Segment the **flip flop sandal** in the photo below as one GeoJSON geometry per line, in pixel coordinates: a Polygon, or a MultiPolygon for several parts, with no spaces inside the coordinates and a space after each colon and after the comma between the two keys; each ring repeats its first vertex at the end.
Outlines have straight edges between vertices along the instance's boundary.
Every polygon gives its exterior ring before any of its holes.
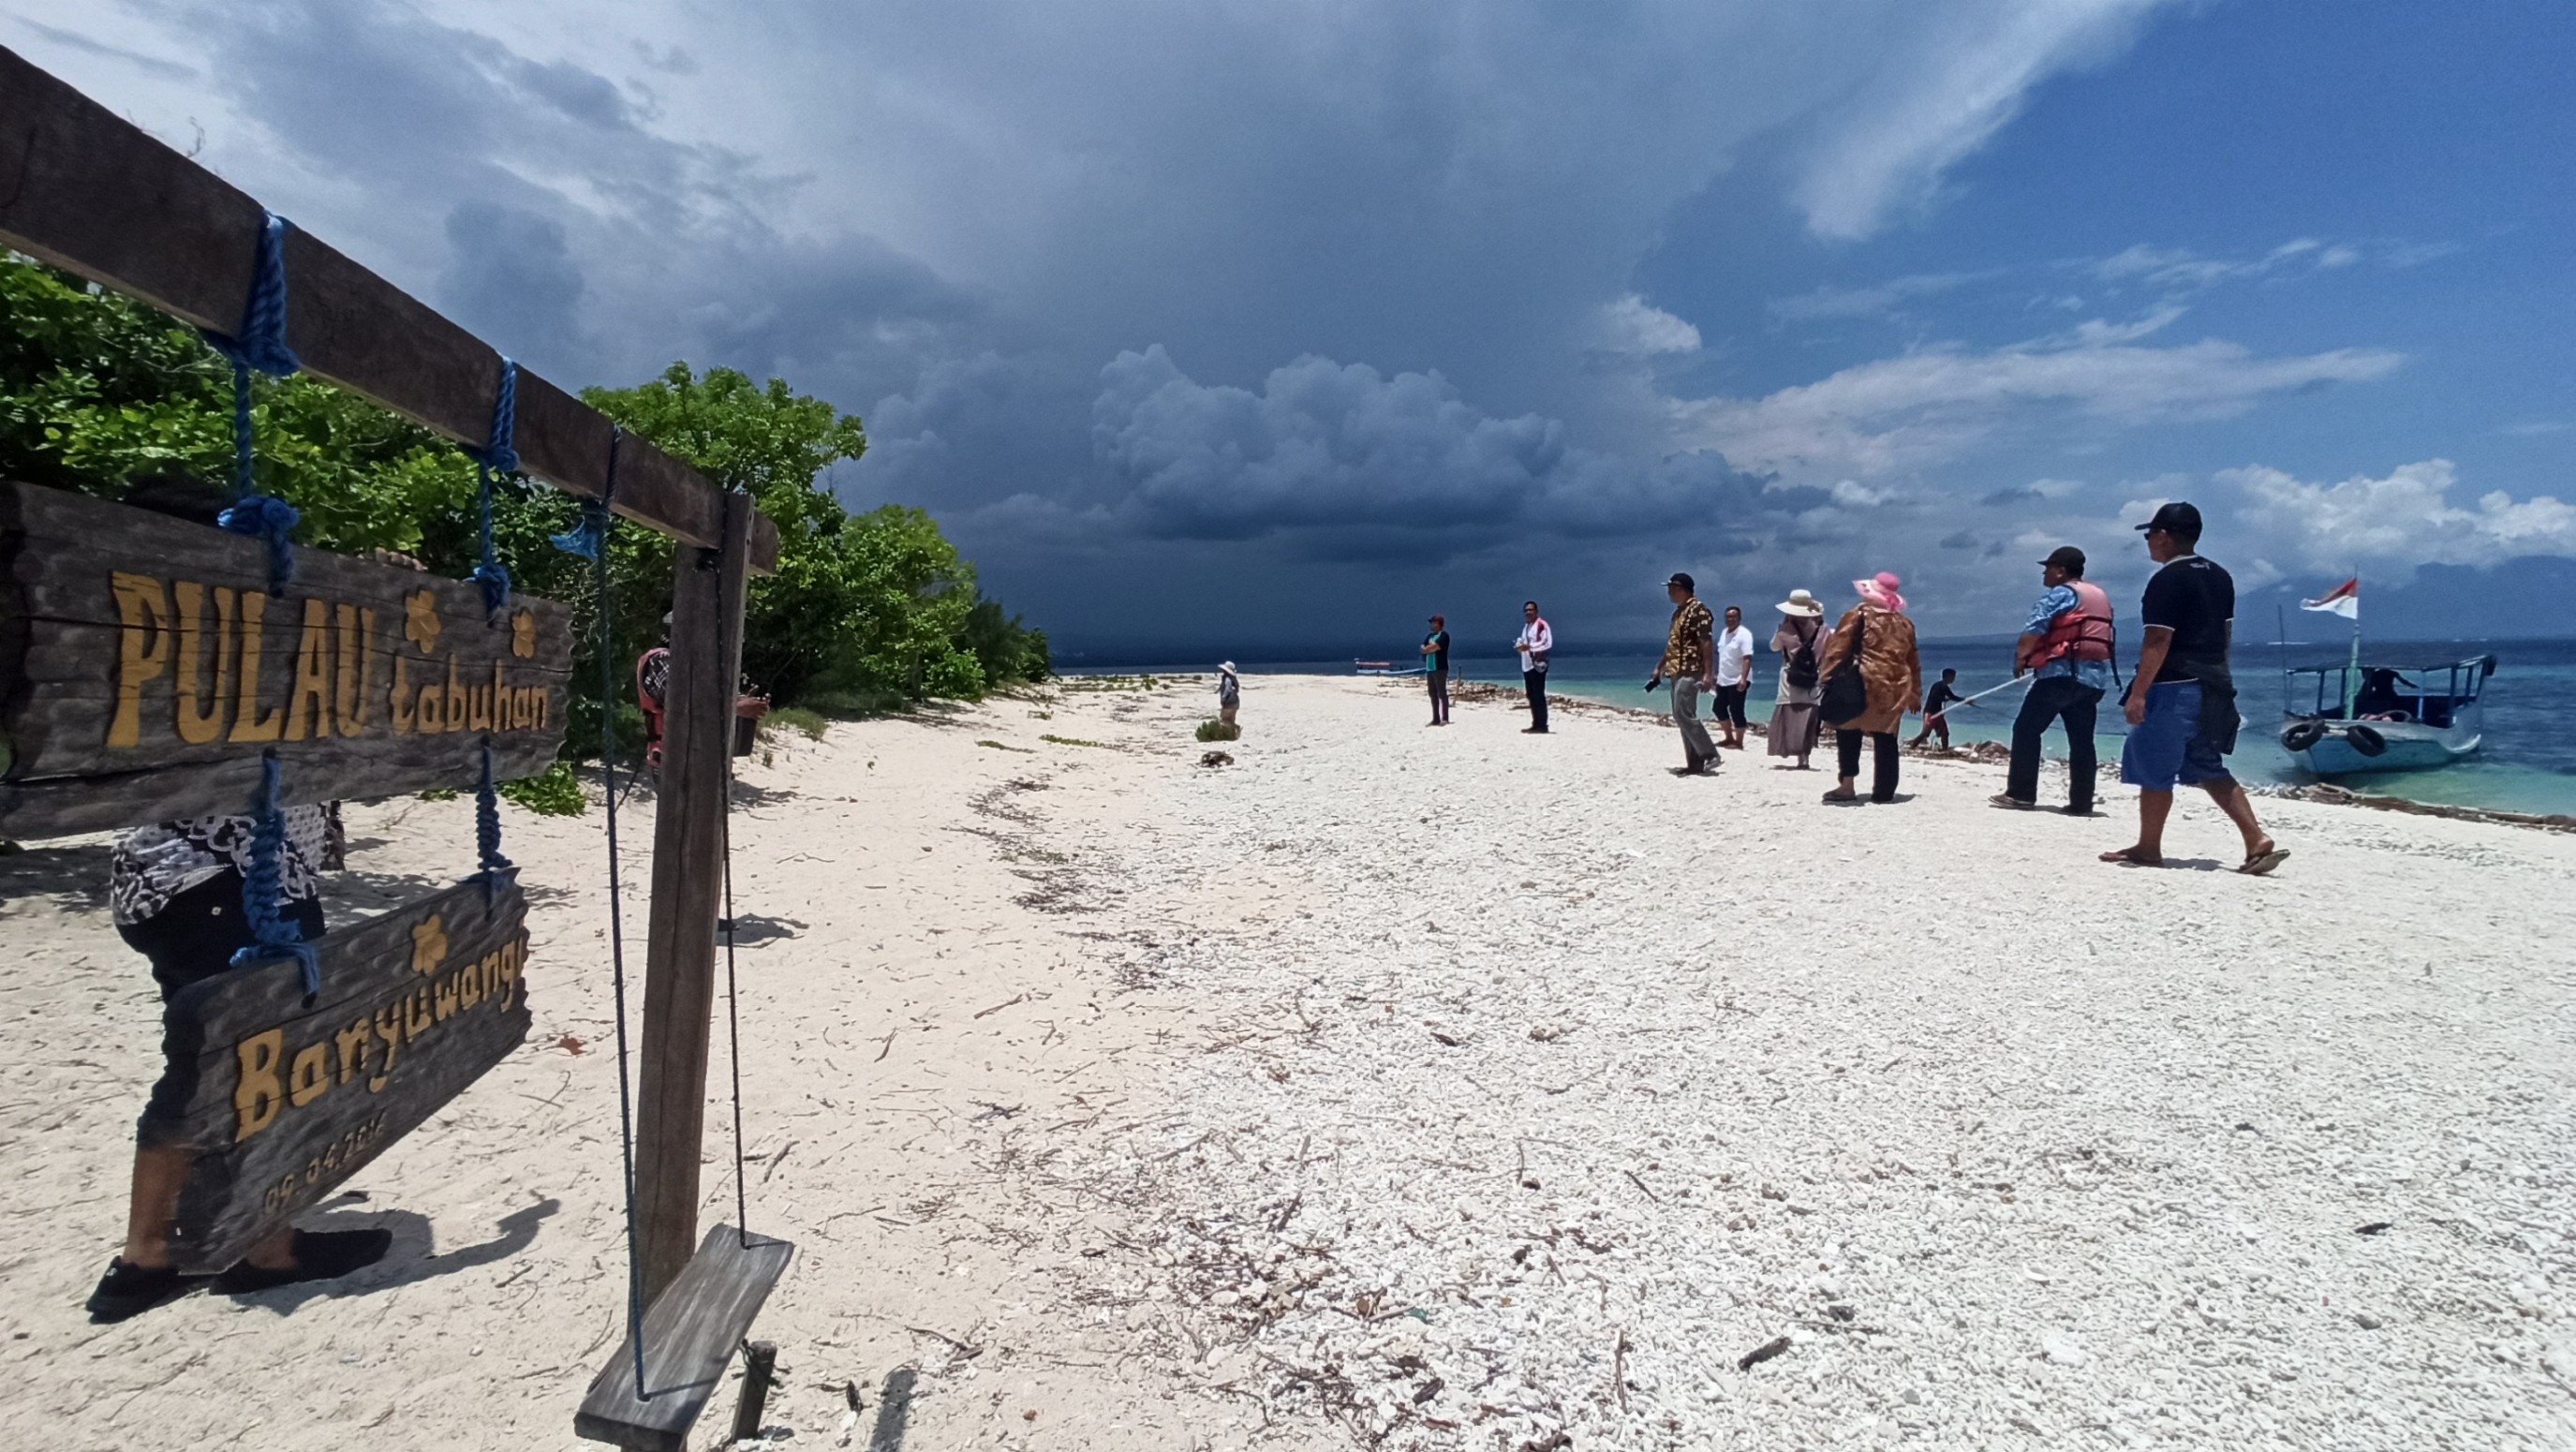
{"type": "Polygon", "coordinates": [[[2036,810],[2036,802],[2027,802],[1999,793],[1989,797],[1990,805],[1999,808],[2023,811],[2036,810]]]}
{"type": "Polygon", "coordinates": [[[2145,868],[2161,868],[2163,864],[2160,858],[2150,860],[2141,854],[2132,846],[2102,856],[2102,860],[2111,864],[2145,868]]]}
{"type": "Polygon", "coordinates": [[[2290,856],[2289,850],[2276,847],[2249,857],[2237,870],[2240,874],[2261,876],[2269,874],[2290,856]]]}

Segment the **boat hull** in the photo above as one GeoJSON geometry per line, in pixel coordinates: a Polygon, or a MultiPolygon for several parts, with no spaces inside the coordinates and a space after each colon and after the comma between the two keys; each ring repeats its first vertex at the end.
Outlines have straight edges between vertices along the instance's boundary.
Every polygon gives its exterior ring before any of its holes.
{"type": "Polygon", "coordinates": [[[2370,722],[2354,723],[2330,722],[2328,732],[2303,748],[2290,750],[2295,761],[2312,774],[2325,777],[2439,769],[2476,752],[2482,736],[2474,727],[2435,728],[2409,722],[2370,722]],[[2360,729],[2375,734],[2381,747],[2375,754],[2364,749],[2368,738],[2357,738],[2360,729]]]}

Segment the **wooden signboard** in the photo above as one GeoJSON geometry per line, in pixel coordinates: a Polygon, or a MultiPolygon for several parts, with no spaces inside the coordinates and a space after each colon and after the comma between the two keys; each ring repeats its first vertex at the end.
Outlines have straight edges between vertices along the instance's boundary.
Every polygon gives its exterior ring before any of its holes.
{"type": "Polygon", "coordinates": [[[0,482],[0,837],[34,838],[245,810],[259,783],[263,753],[279,754],[286,803],[362,800],[478,781],[486,741],[497,780],[530,775],[548,766],[566,729],[571,640],[568,611],[552,602],[516,595],[494,616],[475,583],[299,548],[292,582],[272,594],[267,545],[258,539],[48,488],[0,482]]]}
{"type": "Polygon", "coordinates": [[[318,939],[322,991],[308,1004],[297,965],[288,958],[215,976],[182,991],[166,1009],[174,1043],[197,1045],[198,1085],[186,1113],[186,1140],[196,1152],[173,1234],[174,1259],[182,1270],[212,1272],[230,1265],[265,1234],[315,1203],[443,1106],[526,1038],[526,899],[506,873],[489,892],[479,879],[318,939]]]}

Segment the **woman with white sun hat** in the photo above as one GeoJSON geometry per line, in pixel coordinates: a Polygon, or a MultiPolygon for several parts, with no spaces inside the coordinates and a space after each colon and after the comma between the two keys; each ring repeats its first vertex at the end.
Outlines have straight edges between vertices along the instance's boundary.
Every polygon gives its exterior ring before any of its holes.
{"type": "Polygon", "coordinates": [[[1769,756],[1795,759],[1797,770],[1809,770],[1809,758],[1819,743],[1821,722],[1817,710],[1821,695],[1820,661],[1831,632],[1823,623],[1824,608],[1807,589],[1796,589],[1776,607],[1783,618],[1769,646],[1783,658],[1774,706],[1767,728],[1769,756]]]}

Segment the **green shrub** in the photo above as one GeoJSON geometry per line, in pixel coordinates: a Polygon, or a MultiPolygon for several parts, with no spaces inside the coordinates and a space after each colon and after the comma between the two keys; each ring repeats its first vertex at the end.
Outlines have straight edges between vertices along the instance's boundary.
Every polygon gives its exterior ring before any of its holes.
{"type": "Polygon", "coordinates": [[[829,719],[840,720],[867,719],[902,712],[909,704],[899,692],[864,689],[832,689],[808,693],[800,698],[799,705],[829,719]]]}
{"type": "Polygon", "coordinates": [[[496,789],[498,795],[538,815],[555,816],[579,816],[586,811],[587,801],[571,763],[558,760],[545,771],[536,775],[499,784],[496,789]]]}
{"type": "Polygon", "coordinates": [[[826,718],[815,710],[803,707],[774,708],[761,722],[761,731],[764,736],[783,730],[795,730],[810,739],[819,741],[824,738],[828,725],[826,718]]]}
{"type": "Polygon", "coordinates": [[[1199,742],[1230,741],[1239,739],[1241,732],[1240,724],[1228,723],[1216,719],[1202,721],[1196,729],[1196,738],[1199,742]]]}

